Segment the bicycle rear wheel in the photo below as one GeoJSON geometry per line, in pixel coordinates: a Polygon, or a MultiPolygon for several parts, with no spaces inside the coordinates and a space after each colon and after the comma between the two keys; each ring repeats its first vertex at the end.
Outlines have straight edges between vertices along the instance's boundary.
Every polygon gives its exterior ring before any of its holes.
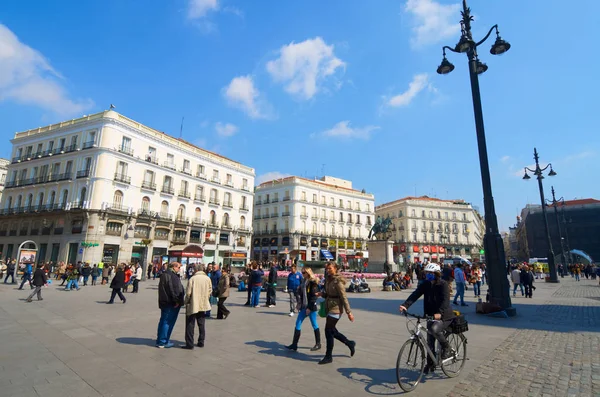
{"type": "Polygon", "coordinates": [[[442,363],[441,368],[445,375],[452,378],[458,376],[464,366],[467,359],[467,344],[466,337],[462,334],[452,334],[447,335],[447,339],[451,348],[453,349],[455,353],[453,357],[449,359],[442,363]]]}
{"type": "Polygon", "coordinates": [[[415,389],[418,385],[423,375],[426,360],[424,347],[416,340],[407,340],[401,348],[397,359],[396,368],[397,381],[402,390],[409,392],[415,389]]]}

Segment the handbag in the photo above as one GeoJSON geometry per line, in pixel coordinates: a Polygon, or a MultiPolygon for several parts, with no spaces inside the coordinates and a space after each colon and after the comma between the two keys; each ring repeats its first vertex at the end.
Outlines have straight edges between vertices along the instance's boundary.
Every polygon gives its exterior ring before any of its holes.
{"type": "Polygon", "coordinates": [[[325,318],[327,315],[326,305],[326,301],[321,301],[323,302],[320,302],[318,314],[321,318],[325,318]]]}

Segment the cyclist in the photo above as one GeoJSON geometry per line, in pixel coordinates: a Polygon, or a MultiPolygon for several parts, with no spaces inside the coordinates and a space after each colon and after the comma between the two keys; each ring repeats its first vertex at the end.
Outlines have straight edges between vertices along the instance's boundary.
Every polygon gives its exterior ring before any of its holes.
{"type": "MultiPolygon", "coordinates": [[[[441,270],[439,265],[435,263],[430,263],[424,268],[425,275],[425,279],[399,308],[400,312],[404,312],[424,294],[424,313],[429,316],[433,316],[434,321],[428,321],[428,330],[433,333],[428,335],[428,344],[433,353],[435,347],[435,340],[437,339],[442,347],[442,360],[452,357],[454,353],[444,335],[444,331],[451,323],[454,317],[454,314],[450,307],[449,300],[449,287],[447,282],[441,278],[441,270]]],[[[427,359],[427,365],[424,370],[426,374],[434,370],[435,366],[428,354],[427,359]]]]}

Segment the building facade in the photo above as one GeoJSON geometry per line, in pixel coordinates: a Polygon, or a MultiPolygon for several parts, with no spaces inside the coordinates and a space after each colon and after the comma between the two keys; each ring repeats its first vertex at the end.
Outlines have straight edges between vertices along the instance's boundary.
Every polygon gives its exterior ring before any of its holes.
{"type": "Polygon", "coordinates": [[[468,259],[481,260],[480,251],[483,246],[483,235],[485,231],[484,221],[480,214],[471,205],[462,200],[444,200],[424,196],[420,197],[408,197],[377,206],[375,210],[377,217],[387,218],[389,216],[392,220],[392,230],[389,236],[394,242],[394,262],[398,263],[439,261],[445,258],[455,256],[461,256],[468,259]]]}
{"type": "Polygon", "coordinates": [[[9,160],[0,158],[0,200],[1,198],[2,192],[3,192],[6,179],[8,172],[8,166],[11,162],[9,160]]]}
{"type": "Polygon", "coordinates": [[[204,261],[231,262],[242,267],[249,255],[253,201],[254,169],[143,125],[114,111],[110,110],[81,118],[14,134],[12,153],[0,206],[0,249],[3,258],[16,257],[18,247],[23,241],[32,240],[38,247],[38,261],[59,261],[122,262],[139,261],[144,264],[169,256],[170,250],[183,261],[188,260],[185,254],[187,245],[197,245],[188,261],[193,262],[203,255],[204,261]]]}
{"type": "MultiPolygon", "coordinates": [[[[572,255],[570,259],[567,254],[571,250],[577,250],[584,251],[596,261],[600,259],[600,200],[590,198],[565,201],[564,205],[558,202],[558,223],[552,206],[547,207],[547,216],[549,229],[553,250],[556,256],[556,264],[560,263],[562,250],[565,252],[565,262],[569,260],[578,261],[582,259],[572,255]],[[560,227],[560,235],[557,228],[560,227]]],[[[518,224],[517,229],[519,252],[523,253],[519,256],[519,260],[529,260],[529,258],[548,258],[548,245],[541,205],[527,205],[521,212],[522,221],[518,224]]]]}
{"type": "Polygon", "coordinates": [[[374,195],[366,192],[353,189],[352,182],[328,176],[312,180],[295,176],[264,182],[255,189],[254,218],[253,257],[259,260],[272,260],[299,259],[305,261],[315,261],[335,259],[341,261],[367,257],[367,237],[374,220],[374,195]]]}

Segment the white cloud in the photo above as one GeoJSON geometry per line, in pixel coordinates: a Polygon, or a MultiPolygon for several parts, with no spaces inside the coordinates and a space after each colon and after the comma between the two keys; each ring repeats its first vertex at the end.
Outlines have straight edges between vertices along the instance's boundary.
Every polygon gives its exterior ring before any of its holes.
{"type": "Polygon", "coordinates": [[[273,172],[268,172],[264,174],[260,175],[255,178],[255,185],[257,186],[265,182],[283,178],[288,177],[291,175],[289,174],[283,173],[276,171],[271,171],[273,172]]]}
{"type": "Polygon", "coordinates": [[[332,128],[316,134],[311,134],[311,137],[315,137],[320,136],[330,138],[338,138],[345,139],[354,138],[366,140],[370,139],[372,133],[381,127],[371,125],[359,128],[360,127],[352,127],[349,121],[345,120],[338,123],[332,128]]]}
{"type": "Polygon", "coordinates": [[[337,70],[345,68],[345,63],[340,59],[334,55],[334,45],[327,45],[321,37],[317,37],[298,43],[293,42],[288,45],[282,46],[279,51],[279,58],[268,62],[266,66],[268,72],[275,81],[284,83],[287,92],[302,99],[310,99],[320,90],[326,78],[335,74],[337,70]]]}
{"type": "Polygon", "coordinates": [[[217,11],[219,8],[218,0],[189,0],[188,5],[187,15],[189,19],[201,19],[205,17],[208,13],[213,11],[217,11]]]}
{"type": "Polygon", "coordinates": [[[250,117],[254,119],[263,118],[268,118],[268,104],[261,98],[261,94],[255,86],[251,75],[239,76],[232,79],[228,86],[223,88],[223,94],[230,105],[241,109],[250,117]]]}
{"type": "Polygon", "coordinates": [[[42,54],[36,50],[19,41],[18,37],[4,25],[0,24],[0,100],[11,100],[19,103],[38,106],[52,111],[62,116],[80,115],[84,111],[93,106],[93,101],[89,99],[81,100],[70,99],[65,89],[60,83],[63,78],[50,64],[42,54]]]}
{"type": "Polygon", "coordinates": [[[584,151],[568,156],[567,156],[561,161],[565,163],[570,163],[574,161],[581,160],[586,158],[595,157],[596,153],[592,151],[584,151]]]}
{"type": "Polygon", "coordinates": [[[506,163],[510,161],[511,159],[511,157],[507,155],[503,156],[500,160],[502,163],[506,163]]]}
{"type": "Polygon", "coordinates": [[[413,34],[411,38],[411,45],[414,47],[421,47],[427,45],[436,43],[454,37],[458,40],[458,36],[460,33],[460,27],[459,23],[461,6],[458,4],[443,5],[433,0],[407,0],[405,7],[406,12],[412,14],[414,21],[413,34]]]}
{"type": "Polygon", "coordinates": [[[406,91],[398,95],[392,97],[388,99],[386,97],[386,104],[391,107],[403,107],[409,105],[416,96],[424,89],[428,87],[431,92],[438,92],[428,81],[428,75],[425,73],[422,74],[418,74],[414,76],[406,91]]]}
{"type": "Polygon", "coordinates": [[[215,125],[215,129],[218,135],[222,137],[228,137],[232,136],[238,132],[238,127],[233,124],[229,123],[225,123],[217,122],[215,125]]]}

